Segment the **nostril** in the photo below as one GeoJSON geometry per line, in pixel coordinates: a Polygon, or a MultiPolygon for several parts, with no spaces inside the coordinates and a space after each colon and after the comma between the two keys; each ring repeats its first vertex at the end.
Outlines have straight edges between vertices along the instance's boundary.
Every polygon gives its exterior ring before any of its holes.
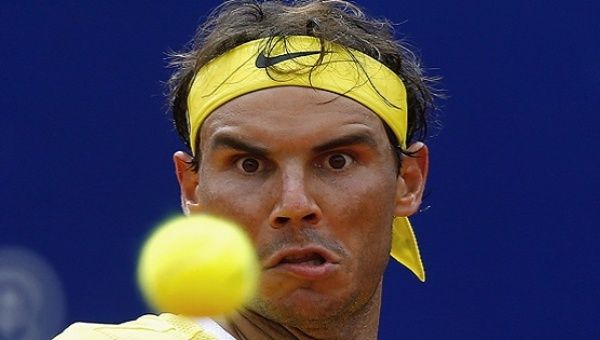
{"type": "Polygon", "coordinates": [[[276,217],[275,221],[277,225],[282,225],[286,224],[289,220],[289,218],[285,217],[276,217]]]}
{"type": "Polygon", "coordinates": [[[317,215],[314,213],[310,213],[312,214],[305,215],[303,219],[308,222],[311,223],[316,222],[317,220],[317,215]]]}
{"type": "Polygon", "coordinates": [[[313,225],[319,223],[319,217],[318,213],[311,213],[305,215],[300,219],[292,217],[280,216],[276,216],[272,221],[272,225],[277,228],[283,227],[287,225],[293,221],[295,223],[307,223],[313,225]]]}

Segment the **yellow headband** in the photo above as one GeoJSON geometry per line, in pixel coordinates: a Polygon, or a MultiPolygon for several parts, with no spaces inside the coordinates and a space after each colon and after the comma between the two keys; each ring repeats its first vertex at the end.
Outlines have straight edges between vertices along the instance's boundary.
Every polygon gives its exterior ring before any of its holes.
{"type": "MultiPolygon", "coordinates": [[[[400,78],[384,65],[366,54],[329,42],[322,43],[319,39],[307,36],[291,36],[284,39],[268,38],[251,41],[236,47],[204,65],[196,74],[188,96],[188,121],[191,148],[194,155],[197,151],[197,137],[203,122],[214,110],[232,99],[251,92],[279,86],[301,86],[333,92],[353,99],[373,111],[391,128],[400,143],[402,148],[406,148],[407,111],[406,90],[400,78]]],[[[422,282],[426,279],[416,240],[408,218],[404,217],[395,217],[393,224],[391,256],[411,270],[422,282]]]]}

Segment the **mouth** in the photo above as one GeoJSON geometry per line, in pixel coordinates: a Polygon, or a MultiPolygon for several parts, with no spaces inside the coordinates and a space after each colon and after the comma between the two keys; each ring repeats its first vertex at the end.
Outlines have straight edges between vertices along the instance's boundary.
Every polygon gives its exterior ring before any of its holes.
{"type": "Polygon", "coordinates": [[[291,254],[284,257],[279,261],[279,264],[284,264],[288,263],[293,264],[303,264],[311,266],[318,266],[323,264],[328,261],[321,255],[317,253],[307,253],[305,254],[291,254]]]}
{"type": "Polygon", "coordinates": [[[306,247],[302,248],[287,248],[277,252],[267,259],[265,266],[266,270],[272,270],[286,275],[290,275],[305,280],[317,280],[322,279],[334,273],[338,266],[340,260],[338,256],[324,248],[318,247],[306,247]]]}

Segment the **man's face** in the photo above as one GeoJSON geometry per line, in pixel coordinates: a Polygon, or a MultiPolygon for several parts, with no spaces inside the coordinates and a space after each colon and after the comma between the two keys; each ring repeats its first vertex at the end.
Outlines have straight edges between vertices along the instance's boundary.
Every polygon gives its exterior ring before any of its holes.
{"type": "Polygon", "coordinates": [[[203,124],[200,134],[201,161],[197,177],[184,188],[191,212],[206,212],[226,217],[238,222],[245,228],[255,245],[263,266],[262,281],[258,296],[249,308],[277,321],[320,320],[355,312],[377,299],[384,269],[389,258],[392,220],[397,202],[397,192],[403,192],[404,181],[398,179],[398,169],[382,123],[374,113],[353,100],[323,91],[297,87],[280,87],[250,93],[229,102],[213,112],[203,124]]]}

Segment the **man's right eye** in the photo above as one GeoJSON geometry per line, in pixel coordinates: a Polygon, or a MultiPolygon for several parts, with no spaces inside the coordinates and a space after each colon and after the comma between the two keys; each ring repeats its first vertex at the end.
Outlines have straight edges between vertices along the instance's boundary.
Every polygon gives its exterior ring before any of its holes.
{"type": "Polygon", "coordinates": [[[262,169],[262,165],[260,161],[255,158],[249,157],[244,157],[237,160],[236,165],[239,169],[245,173],[251,174],[259,171],[262,169]]]}

